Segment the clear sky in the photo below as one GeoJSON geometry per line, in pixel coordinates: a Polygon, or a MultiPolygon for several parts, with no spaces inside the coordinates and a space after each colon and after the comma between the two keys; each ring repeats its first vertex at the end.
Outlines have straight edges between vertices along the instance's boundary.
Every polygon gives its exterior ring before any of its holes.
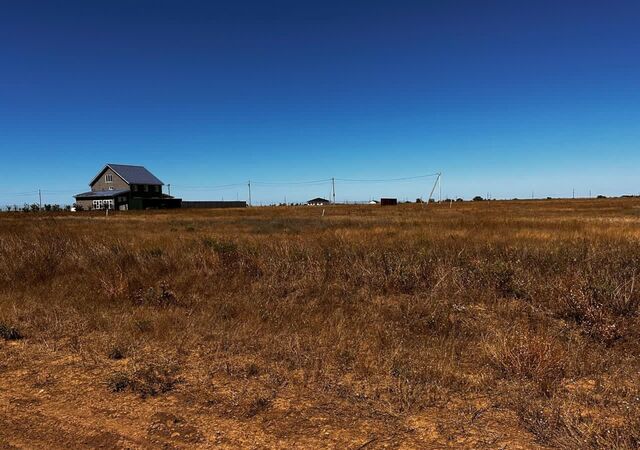
{"type": "MultiPolygon", "coordinates": [[[[444,171],[443,196],[491,195],[500,198],[556,196],[599,194],[640,193],[640,1],[373,1],[164,1],[160,0],[40,1],[3,2],[0,15],[0,204],[34,201],[35,197],[18,194],[43,188],[46,202],[71,203],[71,195],[86,190],[91,177],[107,162],[145,165],[184,199],[246,198],[245,186],[213,191],[199,188],[254,180],[272,182],[342,178],[382,179],[444,171]]],[[[385,195],[413,198],[428,195],[430,180],[418,182],[379,184],[337,183],[337,198],[353,200],[385,195]]],[[[254,202],[297,201],[330,194],[328,185],[254,186],[254,202]]]]}

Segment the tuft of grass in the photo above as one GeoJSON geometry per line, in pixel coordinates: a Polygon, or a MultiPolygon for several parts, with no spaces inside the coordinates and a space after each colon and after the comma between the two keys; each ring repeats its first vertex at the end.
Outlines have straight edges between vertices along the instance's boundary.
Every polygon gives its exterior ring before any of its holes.
{"type": "Polygon", "coordinates": [[[5,324],[0,322],[0,338],[9,341],[15,340],[19,340],[23,338],[23,336],[20,331],[16,328],[5,324]]]}
{"type": "Polygon", "coordinates": [[[120,360],[125,358],[126,353],[122,347],[116,346],[112,346],[108,351],[107,356],[109,359],[116,360],[120,360]]]}
{"type": "Polygon", "coordinates": [[[587,335],[599,342],[610,345],[622,337],[622,333],[610,308],[598,300],[598,297],[582,289],[574,289],[572,288],[560,299],[559,304],[560,313],[561,317],[575,322],[583,331],[587,335]]]}
{"type": "Polygon", "coordinates": [[[575,414],[576,404],[567,404],[560,400],[544,401],[520,394],[514,397],[513,407],[518,417],[525,429],[534,435],[539,444],[553,448],[570,449],[589,449],[596,450],[604,448],[612,448],[624,450],[632,450],[640,447],[640,414],[636,408],[632,409],[627,407],[622,410],[611,409],[611,404],[609,410],[624,420],[612,421],[607,417],[601,417],[585,411],[581,414],[575,414]]]}
{"type": "Polygon", "coordinates": [[[128,371],[119,371],[111,375],[107,381],[107,388],[112,392],[118,392],[129,391],[137,394],[142,398],[153,397],[173,390],[176,385],[179,381],[177,377],[177,369],[174,365],[156,362],[146,362],[128,371]]]}
{"type": "Polygon", "coordinates": [[[138,289],[133,292],[131,296],[131,299],[134,304],[140,306],[152,306],[161,308],[174,307],[181,305],[174,291],[171,289],[169,284],[165,281],[161,281],[157,287],[150,287],[146,290],[142,289],[138,289]]]}
{"type": "Polygon", "coordinates": [[[536,384],[545,395],[552,395],[558,387],[565,375],[565,361],[567,357],[563,348],[554,340],[550,337],[521,330],[511,330],[511,332],[488,341],[485,345],[491,363],[504,378],[510,379],[530,381],[536,384]]]}
{"type": "Polygon", "coordinates": [[[259,395],[252,399],[247,408],[246,413],[246,417],[250,418],[255,416],[269,408],[272,402],[270,398],[263,396],[259,395]]]}

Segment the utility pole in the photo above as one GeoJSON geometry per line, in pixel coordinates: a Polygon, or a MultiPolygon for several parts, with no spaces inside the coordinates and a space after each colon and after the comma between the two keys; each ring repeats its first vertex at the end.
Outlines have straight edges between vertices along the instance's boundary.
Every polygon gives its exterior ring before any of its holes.
{"type": "Polygon", "coordinates": [[[439,203],[442,202],[442,184],[441,186],[442,172],[438,173],[438,177],[439,193],[439,203]]]}
{"type": "Polygon", "coordinates": [[[573,188],[572,193],[572,198],[575,199],[575,188],[573,188]]]}
{"type": "Polygon", "coordinates": [[[251,183],[249,179],[248,184],[248,202],[249,206],[252,206],[251,193],[251,183]]]}
{"type": "Polygon", "coordinates": [[[335,204],[335,178],[332,177],[332,194],[333,202],[331,203],[335,204]]]}
{"type": "Polygon", "coordinates": [[[39,188],[38,192],[39,198],[39,209],[42,210],[42,198],[41,191],[39,188]]]}
{"type": "Polygon", "coordinates": [[[171,185],[170,183],[166,186],[168,186],[168,195],[171,196],[171,185]]]}
{"type": "MultiPolygon", "coordinates": [[[[436,188],[438,186],[440,178],[440,173],[436,174],[438,175],[434,183],[427,200],[427,205],[431,200],[432,198],[436,188]]],[[[435,198],[434,201],[435,203],[435,198]]]]}

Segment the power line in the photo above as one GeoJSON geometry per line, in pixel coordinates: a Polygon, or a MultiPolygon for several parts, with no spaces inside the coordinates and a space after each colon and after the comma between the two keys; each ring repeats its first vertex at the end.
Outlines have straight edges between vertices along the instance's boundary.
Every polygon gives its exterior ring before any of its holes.
{"type": "Polygon", "coordinates": [[[178,188],[182,190],[216,190],[244,186],[246,183],[234,183],[232,184],[219,185],[211,186],[191,186],[171,184],[174,188],[178,188]]]}
{"type": "Polygon", "coordinates": [[[430,174],[408,177],[397,178],[385,179],[355,179],[335,178],[336,181],[351,182],[377,183],[378,182],[392,182],[413,180],[418,179],[432,177],[441,175],[439,173],[430,174]]]}
{"type": "Polygon", "coordinates": [[[14,195],[18,196],[29,195],[33,195],[38,194],[38,191],[36,189],[35,191],[21,192],[0,192],[0,195],[14,195]]]}
{"type": "Polygon", "coordinates": [[[277,186],[301,185],[314,185],[325,184],[330,182],[333,180],[330,178],[328,179],[317,180],[307,181],[283,182],[268,182],[254,181],[253,183],[254,185],[277,186]]]}

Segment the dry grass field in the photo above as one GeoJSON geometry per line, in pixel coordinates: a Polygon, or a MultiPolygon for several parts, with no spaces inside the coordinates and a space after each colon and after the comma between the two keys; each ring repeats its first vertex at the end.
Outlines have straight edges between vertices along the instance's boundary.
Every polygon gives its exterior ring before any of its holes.
{"type": "Polygon", "coordinates": [[[421,448],[638,448],[640,443],[640,199],[456,203],[452,205],[327,207],[323,218],[319,207],[197,211],[191,210],[116,213],[0,214],[0,448],[421,448]]]}

